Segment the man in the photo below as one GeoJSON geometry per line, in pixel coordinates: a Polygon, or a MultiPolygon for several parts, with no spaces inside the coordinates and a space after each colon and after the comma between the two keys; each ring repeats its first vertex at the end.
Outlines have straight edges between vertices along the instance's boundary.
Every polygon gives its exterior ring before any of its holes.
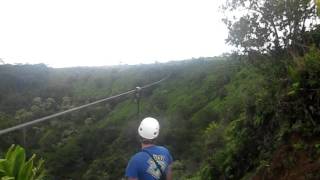
{"type": "Polygon", "coordinates": [[[142,150],[134,155],[130,160],[127,166],[125,176],[130,180],[172,180],[172,174],[171,165],[173,160],[171,155],[169,151],[164,147],[160,146],[156,146],[154,143],[155,139],[158,137],[160,128],[159,123],[155,118],[147,117],[141,121],[138,131],[140,138],[142,150]]]}

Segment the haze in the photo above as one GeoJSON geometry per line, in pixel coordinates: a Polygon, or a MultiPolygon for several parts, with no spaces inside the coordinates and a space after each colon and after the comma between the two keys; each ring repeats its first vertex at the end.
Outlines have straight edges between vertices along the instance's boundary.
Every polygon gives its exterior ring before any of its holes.
{"type": "Polygon", "coordinates": [[[43,63],[53,67],[88,66],[94,66],[164,62],[172,60],[178,60],[219,55],[229,50],[224,40],[227,36],[227,29],[221,21],[222,16],[218,9],[223,0],[112,0],[56,0],[52,1],[44,0],[16,1],[0,1],[0,58],[6,63],[14,64],[19,63],[43,63]]]}

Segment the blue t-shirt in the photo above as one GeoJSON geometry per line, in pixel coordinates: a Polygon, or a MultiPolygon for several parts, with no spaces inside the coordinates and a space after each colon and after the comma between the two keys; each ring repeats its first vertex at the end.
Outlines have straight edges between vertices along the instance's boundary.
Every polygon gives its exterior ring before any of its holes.
{"type": "MultiPolygon", "coordinates": [[[[145,152],[141,151],[141,152],[136,153],[130,160],[127,166],[125,176],[128,177],[133,178],[137,178],[140,180],[156,180],[160,179],[161,173],[153,159],[145,152]]],[[[168,167],[172,162],[172,157],[168,150],[164,147],[160,146],[151,146],[143,149],[143,150],[147,151],[151,154],[161,167],[162,171],[163,172],[167,173],[168,167]]]]}

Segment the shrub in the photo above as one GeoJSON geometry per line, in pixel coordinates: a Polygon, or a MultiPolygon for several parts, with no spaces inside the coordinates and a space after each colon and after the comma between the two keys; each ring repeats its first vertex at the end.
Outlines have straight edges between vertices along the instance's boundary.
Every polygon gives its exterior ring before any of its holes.
{"type": "Polygon", "coordinates": [[[42,180],[44,177],[44,171],[43,166],[44,160],[39,160],[36,164],[35,161],[36,156],[34,153],[29,160],[26,160],[26,155],[25,151],[22,147],[14,145],[12,145],[9,149],[4,159],[0,159],[0,176],[1,180],[42,180]]]}

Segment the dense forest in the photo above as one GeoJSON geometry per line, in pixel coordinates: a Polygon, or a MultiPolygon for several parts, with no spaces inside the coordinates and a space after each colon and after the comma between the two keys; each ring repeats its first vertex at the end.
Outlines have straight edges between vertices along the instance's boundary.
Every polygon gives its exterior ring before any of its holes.
{"type": "Polygon", "coordinates": [[[47,122],[0,136],[0,157],[13,144],[18,144],[26,148],[28,158],[33,153],[45,160],[46,179],[122,179],[126,165],[130,157],[140,150],[137,129],[141,118],[149,116],[155,117],[160,121],[161,129],[157,144],[166,146],[172,153],[174,160],[173,167],[174,179],[320,179],[320,48],[320,29],[317,25],[317,7],[314,1],[299,0],[293,1],[274,1],[230,0],[223,10],[232,12],[240,8],[249,9],[247,14],[237,19],[226,17],[225,21],[230,32],[227,42],[239,48],[237,52],[217,57],[205,57],[182,61],[144,65],[128,65],[101,67],[50,68],[43,64],[31,65],[0,65],[0,125],[1,129],[58,112],[132,89],[158,80],[169,75],[168,79],[159,84],[141,92],[140,105],[140,113],[137,112],[137,100],[134,95],[123,97],[55,118],[47,122]]]}

